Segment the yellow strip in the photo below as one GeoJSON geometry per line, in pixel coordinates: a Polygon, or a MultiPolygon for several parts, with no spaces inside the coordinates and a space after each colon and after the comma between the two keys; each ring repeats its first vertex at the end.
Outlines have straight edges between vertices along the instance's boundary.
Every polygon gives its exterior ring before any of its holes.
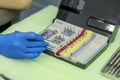
{"type": "Polygon", "coordinates": [[[68,49],[63,53],[60,55],[64,58],[68,57],[66,56],[68,55],[77,48],[82,44],[88,39],[89,39],[92,34],[92,31],[88,31],[86,35],[81,39],[77,42],[75,43],[77,44],[75,44],[68,49]]]}

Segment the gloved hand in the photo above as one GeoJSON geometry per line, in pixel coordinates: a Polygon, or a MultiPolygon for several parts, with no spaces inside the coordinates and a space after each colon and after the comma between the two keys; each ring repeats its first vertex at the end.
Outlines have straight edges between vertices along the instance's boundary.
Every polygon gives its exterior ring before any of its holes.
{"type": "Polygon", "coordinates": [[[19,59],[24,58],[29,58],[27,59],[31,58],[35,58],[40,55],[41,52],[45,50],[46,50],[46,49],[48,45],[49,44],[45,42],[43,38],[40,34],[37,34],[33,32],[23,32],[25,33],[21,32],[12,32],[14,33],[6,34],[0,34],[0,54],[1,54],[7,57],[12,58],[21,58],[19,59]]]}

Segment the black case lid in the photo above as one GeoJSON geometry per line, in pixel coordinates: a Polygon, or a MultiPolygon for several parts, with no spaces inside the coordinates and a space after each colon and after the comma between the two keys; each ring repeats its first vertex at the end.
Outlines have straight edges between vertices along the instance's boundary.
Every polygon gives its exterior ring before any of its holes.
{"type": "Polygon", "coordinates": [[[113,29],[113,31],[105,30],[109,27],[108,26],[113,28],[113,25],[115,28],[115,25],[119,25],[120,23],[120,0],[62,0],[61,3],[57,17],[57,19],[59,19],[73,24],[81,27],[89,29],[93,31],[107,36],[111,36],[114,31],[113,29]],[[110,25],[112,26],[109,26],[110,25]]]}

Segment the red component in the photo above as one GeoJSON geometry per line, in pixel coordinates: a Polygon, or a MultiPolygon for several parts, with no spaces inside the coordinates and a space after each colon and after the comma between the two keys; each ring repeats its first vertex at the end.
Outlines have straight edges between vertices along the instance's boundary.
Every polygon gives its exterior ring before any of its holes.
{"type": "Polygon", "coordinates": [[[83,29],[81,33],[79,34],[81,35],[79,35],[71,41],[61,48],[55,53],[57,54],[55,55],[60,56],[61,52],[63,52],[66,48],[67,50],[68,46],[72,45],[72,44],[85,34],[86,30],[87,29],[83,29]]]}
{"type": "Polygon", "coordinates": [[[55,54],[59,56],[61,52],[65,50],[67,47],[66,45],[64,46],[56,52],[57,53],[55,54]]]}

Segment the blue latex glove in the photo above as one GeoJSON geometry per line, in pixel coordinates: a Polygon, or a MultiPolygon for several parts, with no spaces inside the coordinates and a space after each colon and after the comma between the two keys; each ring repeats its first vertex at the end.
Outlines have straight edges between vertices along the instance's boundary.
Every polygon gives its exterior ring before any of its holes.
{"type": "Polygon", "coordinates": [[[40,55],[41,52],[45,50],[46,50],[46,49],[48,45],[49,44],[45,42],[43,38],[40,34],[37,34],[33,32],[23,32],[25,33],[21,32],[13,32],[15,33],[5,34],[0,34],[0,54],[1,54],[7,57],[12,58],[21,58],[19,59],[24,58],[29,58],[27,59],[34,58],[35,58],[40,55]]]}

